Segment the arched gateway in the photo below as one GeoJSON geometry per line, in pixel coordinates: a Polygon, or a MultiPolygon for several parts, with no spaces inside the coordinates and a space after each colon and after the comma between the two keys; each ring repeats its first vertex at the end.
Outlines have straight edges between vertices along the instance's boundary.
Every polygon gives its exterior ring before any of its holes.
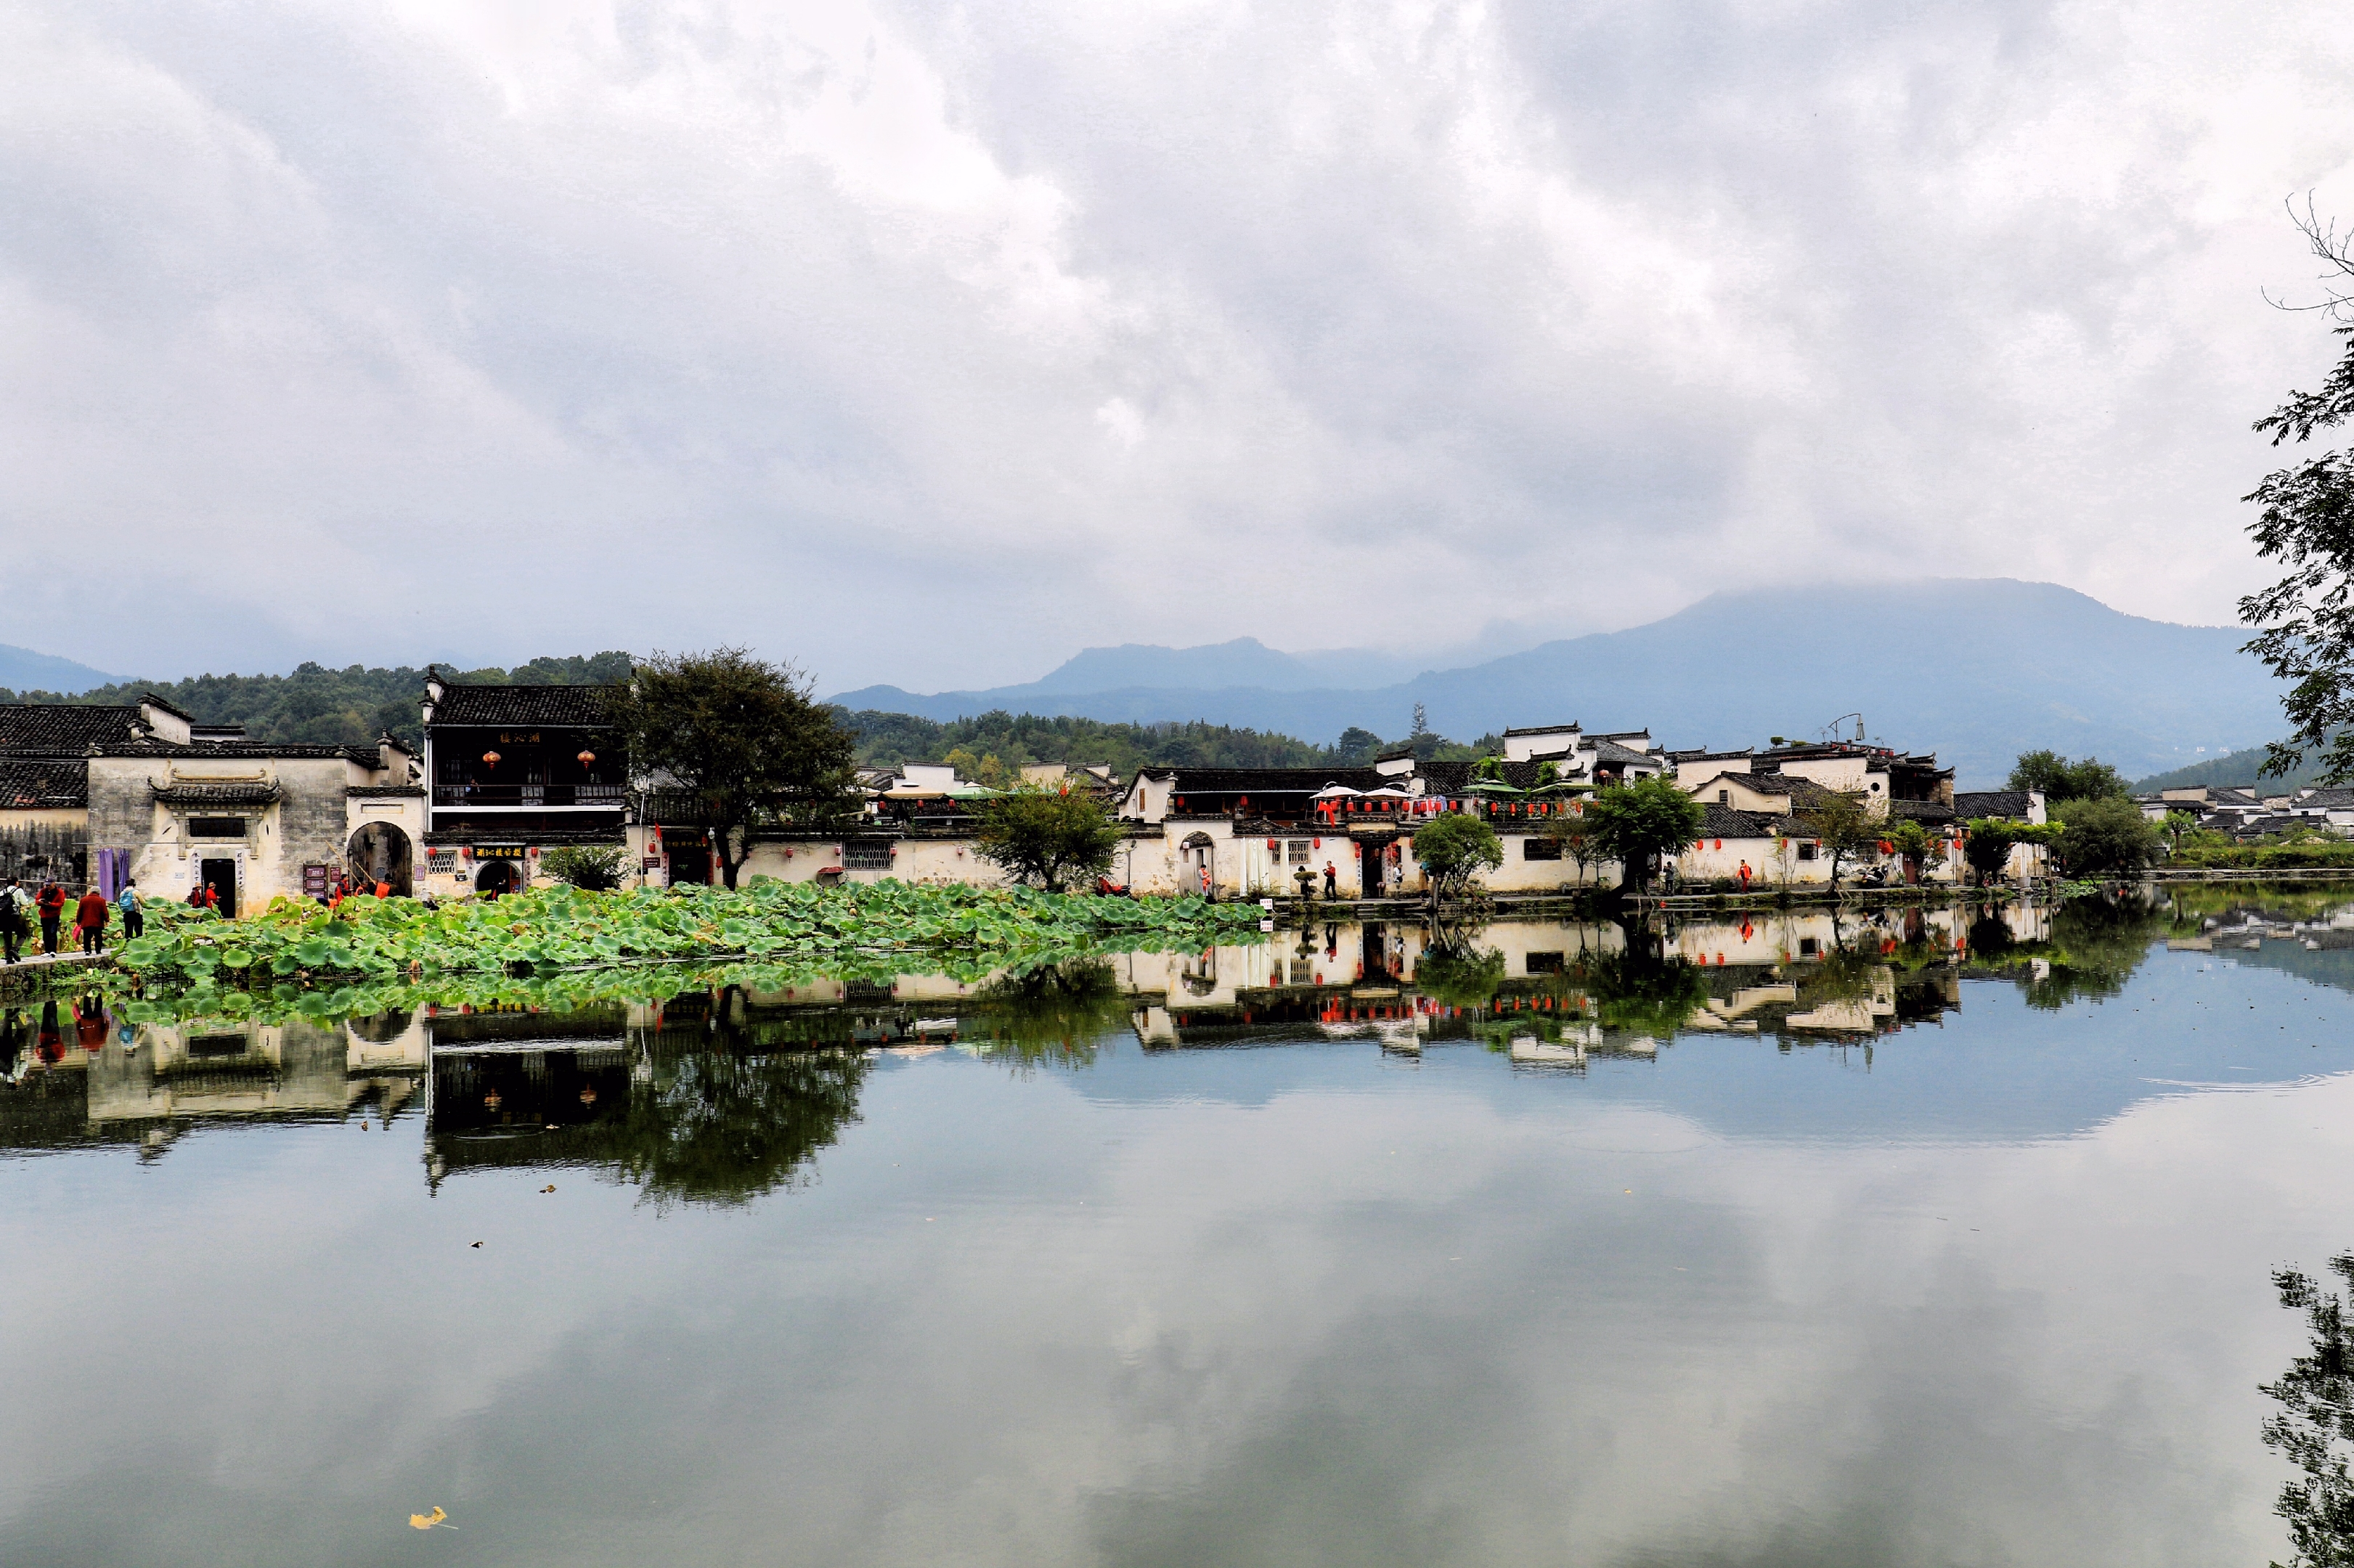
{"type": "Polygon", "coordinates": [[[355,885],[371,889],[379,883],[388,884],[392,895],[405,897],[412,894],[413,856],[409,835],[400,828],[389,822],[371,821],[354,832],[347,844],[347,863],[355,885]]]}

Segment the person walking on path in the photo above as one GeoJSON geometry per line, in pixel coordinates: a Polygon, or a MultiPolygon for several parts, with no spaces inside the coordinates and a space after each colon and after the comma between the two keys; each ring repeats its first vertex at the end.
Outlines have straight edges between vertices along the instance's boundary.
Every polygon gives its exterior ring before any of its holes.
{"type": "Polygon", "coordinates": [[[53,879],[45,883],[36,899],[43,943],[44,952],[49,955],[57,954],[60,923],[66,898],[64,891],[53,879]]]}
{"type": "Polygon", "coordinates": [[[9,878],[4,889],[0,887],[0,948],[5,948],[5,962],[13,965],[21,962],[19,948],[30,928],[27,897],[16,878],[9,878]]]}
{"type": "Polygon", "coordinates": [[[86,955],[96,956],[103,951],[105,932],[111,907],[105,896],[93,886],[87,890],[78,904],[76,927],[80,937],[80,950],[86,955]]]}
{"type": "Polygon", "coordinates": [[[123,938],[126,941],[139,938],[143,934],[143,913],[136,890],[135,881],[126,881],[116,901],[122,918],[123,938]]]}
{"type": "Polygon", "coordinates": [[[206,885],[199,883],[192,886],[186,901],[189,907],[202,909],[205,906],[206,885]]]}
{"type": "Polygon", "coordinates": [[[1337,900],[1337,870],[1334,863],[1328,861],[1322,874],[1324,882],[1324,895],[1329,900],[1337,900]]]}

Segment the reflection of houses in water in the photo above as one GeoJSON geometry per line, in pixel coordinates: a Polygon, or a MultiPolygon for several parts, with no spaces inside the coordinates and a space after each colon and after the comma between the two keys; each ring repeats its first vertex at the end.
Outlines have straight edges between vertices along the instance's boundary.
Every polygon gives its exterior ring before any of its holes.
{"type": "Polygon", "coordinates": [[[270,1024],[223,1017],[134,1025],[94,998],[9,1011],[0,1021],[0,1053],[12,1083],[0,1095],[0,1147],[65,1147],[81,1143],[133,1141],[159,1150],[189,1128],[201,1123],[342,1118],[356,1113],[391,1118],[415,1097],[426,1069],[425,1038],[410,1015],[330,1022],[299,1018],[270,1024]]]}
{"type": "Polygon", "coordinates": [[[722,992],[688,992],[659,1003],[616,1004],[568,1012],[427,1010],[432,1090],[426,1153],[429,1183],[472,1171],[577,1165],[635,1184],[658,1201],[740,1202],[791,1181],[854,1116],[870,1044],[902,1036],[889,1007],[809,1005],[732,988],[722,992]]]}
{"type": "Polygon", "coordinates": [[[1267,944],[1164,954],[1132,954],[1114,961],[1121,987],[1134,996],[1133,1030],[1147,1047],[1244,1043],[1256,1039],[1377,1037],[1390,1050],[1413,1050],[1427,1040],[1484,1039],[1521,1065],[1580,1068],[1596,1056],[1655,1057],[1663,1041],[1683,1033],[1771,1036],[1787,1044],[1866,1036],[1933,1017],[1959,1003],[1958,969],[1969,939],[1952,909],[1914,909],[1869,914],[1777,910],[1684,921],[1664,934],[1659,955],[1693,991],[1638,1005],[1642,1023],[1619,1022],[1613,986],[1629,983],[1628,931],[1617,923],[1497,921],[1470,934],[1476,995],[1462,995],[1461,959],[1433,991],[1421,970],[1432,938],[1425,927],[1332,922],[1278,933],[1267,944]]]}

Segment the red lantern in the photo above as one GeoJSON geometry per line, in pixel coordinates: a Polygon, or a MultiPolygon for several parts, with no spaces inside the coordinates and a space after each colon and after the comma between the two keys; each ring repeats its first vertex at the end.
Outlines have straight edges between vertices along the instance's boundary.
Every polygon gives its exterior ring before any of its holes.
{"type": "Polygon", "coordinates": [[[495,767],[501,759],[500,754],[493,749],[483,754],[482,760],[488,766],[495,767]]]}
{"type": "Polygon", "coordinates": [[[591,765],[597,760],[594,751],[584,749],[577,755],[577,760],[584,767],[591,765]]]}
{"type": "Polygon", "coordinates": [[[1270,852],[1279,849],[1279,841],[1271,837],[1267,842],[1267,847],[1270,852]]]}

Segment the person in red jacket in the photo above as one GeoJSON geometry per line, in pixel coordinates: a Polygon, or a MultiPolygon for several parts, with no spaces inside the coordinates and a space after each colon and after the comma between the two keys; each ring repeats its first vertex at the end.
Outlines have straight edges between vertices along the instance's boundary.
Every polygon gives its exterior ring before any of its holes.
{"type": "Polygon", "coordinates": [[[94,886],[86,890],[78,906],[76,926],[80,940],[80,949],[84,954],[96,955],[101,952],[110,907],[108,900],[94,886]]]}
{"type": "Polygon", "coordinates": [[[36,899],[45,953],[53,955],[57,952],[60,921],[66,896],[62,889],[54,880],[45,882],[36,899]]]}

